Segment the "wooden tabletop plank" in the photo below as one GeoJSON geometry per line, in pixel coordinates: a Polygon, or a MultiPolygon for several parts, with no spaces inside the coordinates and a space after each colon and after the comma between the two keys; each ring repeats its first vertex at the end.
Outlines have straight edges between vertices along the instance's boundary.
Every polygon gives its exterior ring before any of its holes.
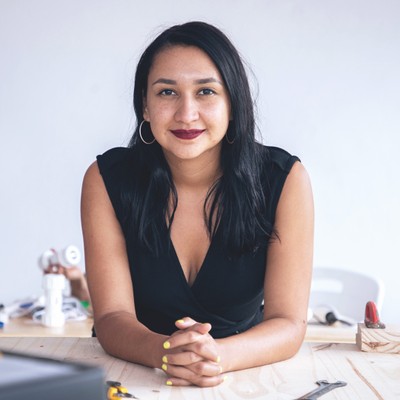
{"type": "Polygon", "coordinates": [[[208,400],[271,399],[292,400],[314,389],[316,380],[326,379],[330,381],[343,380],[349,384],[345,387],[337,389],[325,395],[324,400],[337,399],[356,400],[381,399],[390,400],[400,398],[400,356],[395,354],[366,353],[359,351],[356,344],[304,343],[297,355],[291,359],[266,366],[228,373],[226,382],[216,387],[202,389],[195,387],[169,387],[165,386],[166,376],[162,371],[119,360],[106,354],[101,347],[96,338],[13,337],[0,337],[0,349],[49,357],[67,361],[82,362],[103,366],[107,379],[120,381],[134,394],[143,400],[208,400]]]}
{"type": "MultiPolygon", "coordinates": [[[[17,318],[9,321],[4,328],[0,330],[0,337],[16,336],[35,337],[33,336],[56,337],[66,336],[75,337],[91,337],[93,323],[93,319],[89,318],[83,321],[67,321],[63,327],[57,328],[46,327],[34,322],[29,318],[17,318]]],[[[333,326],[326,326],[315,324],[308,324],[305,341],[314,342],[355,343],[357,326],[350,327],[338,324],[333,326]]]]}
{"type": "Polygon", "coordinates": [[[74,337],[91,337],[93,322],[92,317],[82,321],[68,321],[61,327],[46,327],[34,321],[31,318],[23,317],[12,319],[0,330],[0,337],[10,337],[17,336],[32,337],[36,336],[53,337],[67,336],[74,337]]]}

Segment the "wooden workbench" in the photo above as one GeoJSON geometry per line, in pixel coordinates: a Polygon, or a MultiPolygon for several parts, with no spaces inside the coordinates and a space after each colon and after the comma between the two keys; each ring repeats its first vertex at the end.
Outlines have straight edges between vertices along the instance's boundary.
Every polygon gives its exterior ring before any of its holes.
{"type": "Polygon", "coordinates": [[[105,354],[96,338],[14,337],[0,337],[0,349],[27,353],[70,361],[83,362],[102,366],[107,379],[121,381],[131,392],[142,400],[236,400],[240,399],[263,400],[292,400],[314,389],[316,380],[326,379],[330,381],[342,380],[348,383],[347,387],[339,388],[325,395],[324,400],[342,399],[351,400],[391,400],[400,399],[400,355],[372,353],[364,353],[358,350],[355,344],[304,343],[297,355],[291,359],[271,365],[235,372],[227,373],[227,378],[224,383],[214,388],[180,387],[169,387],[165,385],[166,375],[160,370],[153,369],[120,360],[105,354]]]}
{"type": "Polygon", "coordinates": [[[92,317],[82,321],[68,321],[61,327],[46,327],[34,321],[30,318],[23,317],[12,319],[0,330],[0,337],[56,337],[91,337],[93,322],[92,317]]]}
{"type": "MultiPolygon", "coordinates": [[[[60,328],[53,328],[45,327],[33,321],[29,318],[16,318],[7,323],[4,328],[0,330],[0,337],[12,337],[16,336],[35,337],[58,337],[62,336],[69,337],[91,337],[93,323],[93,319],[89,318],[83,321],[74,322],[70,321],[66,322],[64,326],[60,328]]],[[[309,324],[307,329],[305,341],[314,342],[355,343],[356,326],[350,327],[338,324],[330,327],[321,325],[309,324]]]]}

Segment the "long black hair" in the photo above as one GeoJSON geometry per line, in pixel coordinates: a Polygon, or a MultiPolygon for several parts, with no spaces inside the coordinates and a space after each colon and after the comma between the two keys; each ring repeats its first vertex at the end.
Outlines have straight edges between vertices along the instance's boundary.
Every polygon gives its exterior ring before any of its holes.
{"type": "MultiPolygon", "coordinates": [[[[157,142],[149,145],[143,143],[139,135],[139,126],[143,118],[143,100],[146,96],[149,71],[156,55],[164,49],[175,45],[194,46],[205,52],[215,64],[222,78],[230,98],[231,110],[231,119],[227,132],[229,141],[224,139],[221,148],[221,165],[222,175],[209,190],[204,206],[204,218],[211,238],[215,236],[217,228],[221,235],[222,244],[230,255],[238,255],[257,249],[261,241],[265,241],[271,231],[270,222],[266,221],[265,202],[261,181],[262,146],[256,142],[254,108],[248,80],[240,55],[225,34],[212,25],[202,22],[190,22],[180,25],[176,25],[162,32],[146,49],[139,60],[136,71],[134,93],[134,108],[137,120],[137,126],[129,144],[136,155],[135,169],[140,177],[136,178],[135,191],[126,191],[124,197],[128,212],[126,219],[138,243],[156,254],[163,248],[163,229],[170,228],[178,201],[177,192],[172,179],[171,173],[160,146],[157,142]]],[[[151,140],[152,136],[146,123],[142,133],[146,140],[151,140]]]]}

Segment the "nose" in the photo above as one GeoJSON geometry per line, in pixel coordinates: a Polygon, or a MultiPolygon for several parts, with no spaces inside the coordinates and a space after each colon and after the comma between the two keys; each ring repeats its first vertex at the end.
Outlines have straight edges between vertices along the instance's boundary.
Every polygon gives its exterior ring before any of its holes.
{"type": "Polygon", "coordinates": [[[192,97],[188,96],[182,96],[177,103],[177,108],[175,114],[175,119],[177,122],[190,123],[198,119],[199,115],[198,110],[198,106],[196,102],[192,97]]]}

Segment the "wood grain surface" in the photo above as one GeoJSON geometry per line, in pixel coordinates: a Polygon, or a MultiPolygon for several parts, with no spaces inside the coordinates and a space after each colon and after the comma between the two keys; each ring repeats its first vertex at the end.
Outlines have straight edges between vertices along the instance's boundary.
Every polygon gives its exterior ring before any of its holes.
{"type": "Polygon", "coordinates": [[[106,354],[101,347],[96,338],[14,337],[0,337],[0,349],[17,352],[21,352],[68,361],[81,362],[103,366],[105,378],[122,382],[131,392],[142,400],[220,400],[255,399],[270,400],[274,399],[293,400],[316,388],[315,381],[325,379],[331,382],[342,380],[348,383],[347,387],[339,388],[323,396],[324,400],[340,399],[353,400],[360,399],[364,400],[375,399],[395,400],[400,398],[400,356],[396,354],[368,353],[360,351],[355,344],[304,343],[297,355],[291,359],[266,366],[228,373],[226,381],[222,384],[213,388],[181,387],[169,387],[165,385],[166,377],[163,371],[149,368],[117,359],[106,354]]]}

